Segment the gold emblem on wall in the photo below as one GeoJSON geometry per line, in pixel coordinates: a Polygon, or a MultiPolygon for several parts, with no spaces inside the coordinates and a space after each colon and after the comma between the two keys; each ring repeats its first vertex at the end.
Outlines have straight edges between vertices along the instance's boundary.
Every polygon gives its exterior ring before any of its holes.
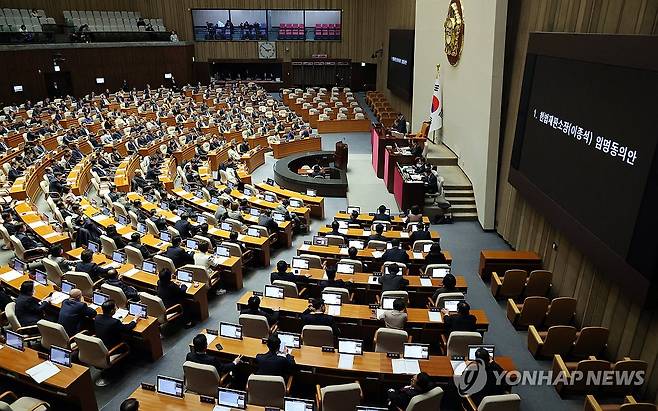
{"type": "Polygon", "coordinates": [[[458,64],[461,54],[463,45],[464,33],[464,24],[462,7],[460,0],[451,0],[447,16],[444,24],[445,34],[445,50],[447,58],[451,65],[455,66],[458,64]]]}

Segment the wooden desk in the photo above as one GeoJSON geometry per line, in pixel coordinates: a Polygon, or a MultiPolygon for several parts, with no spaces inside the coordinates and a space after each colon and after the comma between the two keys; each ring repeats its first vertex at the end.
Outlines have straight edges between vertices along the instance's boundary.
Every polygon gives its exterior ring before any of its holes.
{"type": "Polygon", "coordinates": [[[258,146],[269,147],[268,140],[267,141],[268,136],[266,135],[263,135],[259,136],[251,136],[247,137],[247,139],[250,149],[252,149],[258,146]]]}
{"type": "Polygon", "coordinates": [[[317,129],[319,134],[332,133],[361,132],[369,132],[371,125],[371,121],[368,119],[349,119],[345,120],[337,120],[317,121],[317,129]]]}
{"type": "MultiPolygon", "coordinates": [[[[361,213],[356,220],[361,224],[371,225],[374,220],[374,214],[361,213]]],[[[405,218],[398,215],[392,215],[391,218],[391,225],[394,227],[404,228],[406,225],[405,218]]],[[[340,220],[350,220],[351,218],[350,214],[343,212],[337,212],[333,219],[340,220]]],[[[430,219],[426,216],[424,216],[423,219],[424,224],[430,224],[430,219]]]]}
{"type": "Polygon", "coordinates": [[[48,247],[55,245],[60,245],[65,251],[71,249],[71,238],[68,233],[58,231],[50,224],[43,220],[42,214],[39,213],[36,206],[24,201],[20,201],[15,204],[14,209],[20,220],[28,226],[31,231],[35,233],[44,244],[48,247]]]}
{"type": "Polygon", "coordinates": [[[276,160],[296,153],[319,151],[322,149],[321,137],[311,137],[309,138],[297,139],[287,142],[283,141],[269,145],[273,151],[273,155],[276,160]]]}
{"type": "Polygon", "coordinates": [[[403,178],[399,164],[394,167],[394,196],[398,205],[401,210],[407,210],[416,205],[422,209],[424,206],[424,185],[422,181],[408,181],[403,178]]]}
{"type": "Polygon", "coordinates": [[[67,177],[67,182],[76,196],[80,196],[85,195],[89,187],[91,180],[91,164],[92,156],[85,156],[69,173],[67,177]]]}
{"type": "MultiPolygon", "coordinates": [[[[4,346],[0,350],[0,378],[8,382],[20,384],[43,393],[43,400],[51,401],[51,406],[57,401],[67,402],[66,410],[74,409],[84,411],[98,410],[94,389],[89,368],[74,363],[70,368],[56,365],[61,371],[38,385],[25,371],[43,362],[38,356],[37,350],[27,348],[23,352],[4,346]]],[[[57,409],[56,405],[53,409],[57,409]]]]}
{"type": "Polygon", "coordinates": [[[35,202],[37,195],[41,193],[40,183],[47,167],[50,167],[53,162],[58,160],[63,156],[64,150],[60,148],[58,151],[46,153],[45,155],[34,164],[26,169],[23,176],[17,178],[12,185],[9,191],[11,197],[17,200],[24,200],[29,199],[35,202]]]}
{"type": "Polygon", "coordinates": [[[264,182],[255,184],[259,189],[277,194],[278,197],[289,198],[293,197],[298,198],[304,201],[304,204],[310,208],[310,215],[320,219],[324,219],[324,197],[314,196],[309,196],[304,193],[302,193],[286,189],[280,186],[270,185],[264,182]]]}
{"type": "Polygon", "coordinates": [[[242,162],[246,165],[247,169],[250,174],[257,168],[265,163],[265,153],[270,148],[266,145],[256,149],[252,152],[244,154],[241,158],[242,162]]]}
{"type": "Polygon", "coordinates": [[[481,250],[480,257],[479,272],[482,279],[487,281],[490,277],[491,273],[495,271],[501,274],[510,269],[523,269],[529,272],[533,270],[542,269],[542,259],[536,252],[530,251],[498,250],[481,250]]]}
{"type": "MultiPolygon", "coordinates": [[[[214,405],[200,402],[200,396],[186,391],[184,398],[180,398],[162,394],[156,392],[144,390],[140,387],[131,394],[129,398],[133,398],[139,400],[139,411],[179,411],[202,410],[213,410],[214,405]]],[[[264,407],[250,405],[246,405],[245,411],[265,411],[264,407]]]]}
{"type": "Polygon", "coordinates": [[[131,182],[134,176],[135,170],[139,167],[140,161],[140,157],[137,155],[133,155],[127,158],[126,158],[120,163],[115,172],[114,180],[117,191],[122,192],[126,192],[130,191],[131,187],[131,182]]]}
{"type": "Polygon", "coordinates": [[[406,165],[413,164],[415,157],[409,154],[403,154],[398,152],[394,152],[394,150],[386,146],[384,153],[384,181],[386,186],[389,193],[394,193],[394,181],[395,169],[397,168],[397,164],[406,165]]]}
{"type": "MultiPolygon", "coordinates": [[[[358,239],[367,241],[370,235],[375,233],[374,231],[361,229],[362,228],[349,228],[347,229],[339,229],[339,232],[347,238],[358,239]]],[[[382,234],[387,240],[398,239],[402,243],[410,243],[410,233],[405,231],[391,230],[385,232],[382,234]]],[[[332,227],[323,226],[318,229],[318,235],[326,235],[332,233],[332,227]]],[[[440,241],[440,234],[436,231],[430,231],[432,241],[440,241]]]]}

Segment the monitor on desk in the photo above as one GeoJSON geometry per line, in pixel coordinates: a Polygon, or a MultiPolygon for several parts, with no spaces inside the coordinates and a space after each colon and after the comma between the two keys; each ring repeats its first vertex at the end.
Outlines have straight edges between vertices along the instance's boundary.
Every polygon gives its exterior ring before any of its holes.
{"type": "Polygon", "coordinates": [[[94,253],[99,253],[100,251],[100,247],[99,243],[93,241],[89,241],[88,243],[88,247],[86,247],[94,253]]]}
{"type": "Polygon", "coordinates": [[[139,222],[141,223],[138,223],[136,228],[138,233],[139,233],[142,235],[146,235],[148,231],[148,230],[147,226],[143,223],[139,222]]]}
{"type": "Polygon", "coordinates": [[[222,222],[220,228],[225,231],[232,231],[232,225],[228,222],[222,222]]]}
{"type": "Polygon", "coordinates": [[[448,274],[450,273],[450,267],[446,265],[446,267],[441,267],[433,268],[432,271],[432,277],[437,278],[443,278],[448,274]]]}
{"type": "Polygon", "coordinates": [[[117,222],[122,225],[127,226],[125,225],[129,225],[129,219],[125,216],[120,214],[118,215],[117,216],[117,222]]]}
{"type": "Polygon", "coordinates": [[[196,218],[196,222],[199,224],[202,224],[207,223],[207,219],[206,216],[200,215],[199,214],[196,218]]]}
{"type": "Polygon", "coordinates": [[[299,208],[303,206],[303,203],[300,201],[299,200],[290,198],[289,201],[290,206],[295,208],[299,208]]]}
{"type": "Polygon", "coordinates": [[[230,255],[230,250],[229,248],[225,246],[220,245],[216,247],[216,249],[215,254],[220,257],[229,257],[230,255]]]}
{"type": "Polygon", "coordinates": [[[219,331],[220,336],[222,337],[236,339],[242,339],[242,326],[235,324],[223,322],[220,322],[219,331]]]}
{"type": "Polygon", "coordinates": [[[276,213],[272,213],[272,217],[276,223],[281,223],[285,221],[285,215],[281,213],[278,213],[274,212],[276,213]]]}
{"type": "Polygon", "coordinates": [[[250,188],[246,187],[244,189],[244,194],[247,196],[251,196],[253,195],[253,191],[250,188]]]}
{"type": "Polygon", "coordinates": [[[305,259],[299,258],[294,257],[292,260],[292,268],[303,269],[308,269],[309,267],[309,261],[305,259]]]}
{"type": "Polygon", "coordinates": [[[193,273],[189,271],[180,269],[178,269],[177,272],[177,280],[184,282],[191,283],[193,280],[193,273]]]}
{"type": "Polygon", "coordinates": [[[412,359],[425,360],[429,359],[429,344],[405,343],[404,348],[403,357],[406,359],[412,359]]]}
{"type": "Polygon", "coordinates": [[[259,209],[252,207],[249,212],[250,215],[258,217],[261,214],[259,209]]]}
{"type": "Polygon", "coordinates": [[[351,215],[355,210],[357,214],[360,214],[360,207],[358,206],[348,206],[347,209],[347,214],[349,214],[351,215]]]}
{"type": "Polygon", "coordinates": [[[210,202],[213,204],[218,205],[219,203],[220,198],[218,197],[211,197],[210,202]]]}
{"type": "Polygon", "coordinates": [[[267,184],[271,186],[275,186],[275,183],[274,179],[270,178],[267,178],[266,180],[266,184],[267,184]]]}
{"type": "Polygon", "coordinates": [[[354,274],[355,270],[355,266],[353,264],[345,263],[338,263],[337,266],[337,273],[346,274],[354,274]]]}
{"type": "Polygon", "coordinates": [[[15,258],[13,267],[15,271],[22,273],[26,271],[27,265],[26,263],[21,260],[17,258],[15,258]]]}
{"type": "Polygon", "coordinates": [[[325,304],[330,305],[337,306],[341,306],[342,302],[342,295],[338,293],[328,292],[323,292],[322,294],[322,298],[325,304]]]}
{"type": "Polygon", "coordinates": [[[189,239],[189,238],[185,240],[185,247],[192,250],[197,250],[198,248],[198,241],[194,239],[189,239]]]}
{"type": "Polygon", "coordinates": [[[489,357],[493,360],[494,358],[495,346],[490,344],[481,344],[479,345],[469,345],[468,348],[468,355],[467,359],[471,361],[475,361],[476,359],[475,354],[478,349],[483,348],[489,353],[489,357]]]}
{"type": "Polygon", "coordinates": [[[6,345],[17,350],[24,351],[24,340],[23,336],[17,333],[10,330],[6,330],[6,345]]]}
{"type": "Polygon", "coordinates": [[[40,270],[36,270],[35,273],[35,280],[36,282],[45,286],[49,285],[48,284],[47,274],[44,272],[40,270]]]}
{"type": "Polygon", "coordinates": [[[314,197],[317,196],[317,191],[313,189],[307,189],[306,194],[308,196],[314,197]]]}
{"type": "Polygon", "coordinates": [[[353,247],[357,249],[357,250],[361,250],[365,248],[365,244],[363,240],[349,240],[348,243],[348,247],[353,247]]]}
{"type": "Polygon", "coordinates": [[[161,202],[159,207],[164,210],[169,210],[169,205],[165,202],[161,202]]]}
{"type": "Polygon", "coordinates": [[[247,235],[249,236],[256,237],[260,237],[260,232],[258,229],[258,228],[253,227],[249,227],[247,231],[247,235]]]}
{"type": "Polygon", "coordinates": [[[159,237],[161,241],[167,242],[171,242],[171,235],[169,232],[165,231],[161,231],[159,237]]]}
{"type": "Polygon", "coordinates": [[[126,262],[126,254],[123,252],[116,250],[115,250],[112,255],[112,260],[117,263],[121,264],[125,264],[126,262]]]}
{"type": "Polygon", "coordinates": [[[301,335],[297,333],[294,333],[278,331],[277,334],[281,342],[281,345],[279,351],[283,353],[285,347],[298,349],[301,345],[301,335]]]}
{"type": "Polygon", "coordinates": [[[102,306],[102,304],[106,301],[110,299],[109,295],[96,291],[94,291],[92,297],[92,301],[94,305],[98,306],[102,306]]]}
{"type": "Polygon", "coordinates": [[[157,377],[157,393],[164,394],[182,398],[184,395],[184,384],[183,380],[173,378],[159,375],[157,377]]]}
{"type": "Polygon", "coordinates": [[[154,262],[150,261],[143,261],[142,264],[142,270],[146,272],[151,274],[155,274],[157,270],[157,266],[154,262]]]}
{"type": "Polygon", "coordinates": [[[423,252],[425,253],[429,253],[434,243],[425,243],[427,244],[423,244],[423,252]]]}
{"type": "Polygon", "coordinates": [[[362,340],[339,338],[338,341],[338,352],[341,354],[362,355],[363,351],[362,346],[363,343],[362,340]]]}
{"type": "Polygon", "coordinates": [[[264,293],[265,297],[275,298],[279,299],[283,299],[284,297],[284,288],[279,286],[271,285],[267,285],[266,284],[264,293]]]}
{"type": "Polygon", "coordinates": [[[50,348],[50,353],[49,357],[51,362],[67,367],[71,367],[71,355],[72,351],[68,349],[63,348],[52,345],[50,348]]]}
{"type": "Polygon", "coordinates": [[[303,399],[287,397],[284,397],[284,411],[314,411],[314,401],[312,400],[303,399]]]}
{"type": "Polygon", "coordinates": [[[69,295],[72,289],[73,290],[75,288],[75,284],[65,280],[62,280],[61,283],[61,292],[65,294],[69,295]]]}
{"type": "Polygon", "coordinates": [[[459,302],[464,300],[454,300],[446,299],[448,300],[444,300],[444,308],[449,311],[452,312],[457,312],[457,307],[459,302]]]}
{"type": "Polygon", "coordinates": [[[314,236],[313,239],[313,245],[322,246],[328,246],[328,238],[324,236],[314,236]]]}
{"type": "Polygon", "coordinates": [[[276,202],[276,199],[274,195],[270,193],[266,193],[263,195],[263,199],[268,202],[276,202]]]}
{"type": "Polygon", "coordinates": [[[393,302],[398,298],[396,297],[383,297],[381,300],[381,305],[382,309],[387,310],[392,310],[393,308],[393,302]]]}
{"type": "Polygon", "coordinates": [[[147,307],[145,304],[134,302],[128,302],[128,310],[130,315],[141,318],[147,318],[147,307]]]}
{"type": "Polygon", "coordinates": [[[226,388],[218,387],[218,406],[225,407],[233,409],[241,409],[241,410],[246,408],[246,403],[247,393],[244,391],[234,390],[226,388]]]}

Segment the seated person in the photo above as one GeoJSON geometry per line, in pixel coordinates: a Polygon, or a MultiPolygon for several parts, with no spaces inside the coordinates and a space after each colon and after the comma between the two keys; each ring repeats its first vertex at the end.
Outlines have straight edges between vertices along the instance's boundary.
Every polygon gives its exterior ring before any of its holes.
{"type": "Polygon", "coordinates": [[[384,272],[378,278],[379,283],[382,285],[382,292],[387,291],[404,291],[409,283],[410,282],[401,275],[398,275],[400,268],[397,264],[393,264],[388,266],[388,274],[384,272]]]}
{"type": "Polygon", "coordinates": [[[278,319],[279,315],[279,311],[274,311],[263,309],[260,306],[261,299],[257,296],[251,296],[248,300],[247,307],[241,309],[240,314],[260,315],[266,318],[268,322],[268,325],[272,326],[278,319]]]}
{"type": "Polygon", "coordinates": [[[438,192],[438,181],[435,174],[432,171],[431,165],[427,164],[425,168],[424,178],[423,176],[424,188],[425,194],[434,194],[438,192]]]}
{"type": "Polygon", "coordinates": [[[104,268],[93,262],[93,251],[89,249],[85,249],[81,254],[81,261],[76,264],[75,271],[79,272],[83,272],[88,274],[93,282],[95,282],[102,278],[107,276],[108,269],[104,268]]]}
{"type": "Polygon", "coordinates": [[[384,205],[380,205],[378,208],[377,213],[375,213],[374,217],[374,221],[391,221],[391,219],[390,215],[386,214],[387,207],[384,205]]]}
{"type": "Polygon", "coordinates": [[[3,288],[0,288],[0,311],[5,311],[5,309],[6,305],[13,301],[12,300],[12,299],[3,288]]]}
{"type": "Polygon", "coordinates": [[[140,404],[138,400],[134,398],[128,398],[121,403],[119,411],[138,411],[139,409],[140,404]]]}
{"type": "Polygon", "coordinates": [[[116,312],[116,303],[112,300],[107,300],[101,305],[102,313],[96,316],[94,322],[95,335],[102,340],[108,350],[110,350],[117,345],[122,342],[122,335],[134,329],[137,324],[140,320],[140,316],[128,323],[124,324],[119,320],[112,317],[116,312]]]}
{"type": "MultiPolygon", "coordinates": [[[[501,395],[509,392],[509,387],[506,383],[506,378],[499,379],[499,376],[503,375],[505,372],[501,366],[491,359],[489,353],[486,349],[481,347],[476,350],[475,355],[476,360],[480,360],[484,365],[484,370],[486,374],[486,381],[483,388],[469,396],[478,406],[484,397],[492,395],[501,395]]],[[[463,372],[468,373],[478,373],[477,377],[479,381],[479,373],[483,370],[479,367],[476,369],[468,368],[463,372]]],[[[462,378],[468,378],[465,374],[462,378]]]]}
{"type": "Polygon", "coordinates": [[[12,213],[8,212],[4,212],[1,214],[3,222],[3,225],[6,229],[9,235],[15,235],[18,231],[18,227],[21,223],[15,220],[14,219],[12,213]]]}
{"type": "Polygon", "coordinates": [[[424,223],[420,222],[417,225],[417,230],[411,233],[409,239],[410,237],[410,242],[412,243],[418,240],[432,240],[431,233],[429,230],[429,225],[425,225],[424,223]]]}
{"type": "Polygon", "coordinates": [[[255,374],[260,375],[267,375],[280,376],[285,378],[293,373],[296,367],[294,357],[288,353],[283,356],[279,355],[279,353],[281,342],[278,336],[276,334],[268,336],[267,343],[268,352],[263,354],[257,354],[255,360],[255,364],[257,367],[255,374]]]}
{"type": "Polygon", "coordinates": [[[278,225],[271,216],[271,210],[263,210],[260,215],[258,221],[258,225],[262,226],[267,228],[269,234],[275,234],[278,230],[278,225]]]}
{"type": "Polygon", "coordinates": [[[351,214],[350,215],[348,222],[348,223],[351,227],[352,225],[361,226],[361,222],[359,219],[360,214],[359,213],[357,210],[353,210],[351,214]]]}
{"type": "Polygon", "coordinates": [[[379,223],[375,225],[375,233],[370,235],[368,238],[368,241],[372,240],[381,241],[387,241],[386,237],[383,236],[384,229],[384,225],[379,223]]]}
{"type": "Polygon", "coordinates": [[[172,238],[172,245],[168,247],[164,255],[166,257],[170,258],[173,262],[175,267],[178,268],[188,264],[194,264],[194,258],[193,254],[185,251],[181,246],[182,240],[180,236],[176,236],[172,238]]]}
{"type": "Polygon", "coordinates": [[[447,264],[448,262],[445,256],[442,252],[441,248],[440,243],[434,242],[430,248],[430,252],[426,255],[425,260],[425,264],[447,264]]]}
{"type": "Polygon", "coordinates": [[[86,319],[92,319],[96,317],[97,312],[86,304],[82,298],[82,291],[74,287],[69,294],[69,298],[63,301],[61,307],[58,318],[58,323],[63,326],[69,337],[71,337],[78,333],[82,328],[82,322],[86,319]]]}
{"type": "Polygon", "coordinates": [[[208,234],[209,227],[208,223],[202,223],[196,228],[198,228],[197,235],[199,235],[205,237],[209,240],[210,240],[210,248],[214,250],[216,247],[216,242],[212,235],[208,234]]]}
{"type": "Polygon", "coordinates": [[[245,246],[241,243],[239,241],[239,235],[237,231],[231,231],[229,234],[229,242],[231,242],[239,246],[240,250],[243,254],[247,250],[245,246]]]}
{"type": "Polygon", "coordinates": [[[403,298],[398,298],[393,301],[393,310],[382,310],[381,314],[377,317],[379,320],[383,320],[387,328],[403,330],[405,326],[407,319],[406,304],[403,298]]]}
{"type": "Polygon", "coordinates": [[[337,220],[333,220],[335,221],[332,221],[331,226],[332,231],[327,234],[332,235],[334,235],[339,236],[344,238],[344,236],[343,234],[339,232],[340,226],[339,222],[337,220]]]}
{"type": "Polygon", "coordinates": [[[397,262],[407,264],[409,263],[409,256],[406,251],[401,248],[399,239],[396,238],[391,241],[392,248],[386,250],[380,259],[385,262],[397,262]]]}
{"type": "Polygon", "coordinates": [[[423,215],[418,205],[413,205],[407,214],[405,223],[406,222],[407,223],[419,222],[423,220],[423,215]]]}
{"type": "Polygon", "coordinates": [[[151,253],[147,247],[143,244],[141,242],[141,234],[137,232],[135,232],[131,234],[131,240],[127,245],[137,249],[139,250],[144,260],[151,258],[151,253]]]}
{"type": "Polygon", "coordinates": [[[104,284],[105,284],[120,288],[124,293],[127,299],[131,301],[139,302],[140,300],[137,290],[133,287],[127,284],[119,278],[118,272],[115,268],[110,268],[107,273],[106,278],[104,284]]]}
{"type": "Polygon", "coordinates": [[[424,372],[421,372],[411,378],[410,384],[398,390],[390,389],[388,390],[389,410],[394,411],[406,409],[413,398],[417,395],[424,394],[434,388],[432,381],[428,374],[424,372]]]}
{"type": "Polygon", "coordinates": [[[301,314],[300,318],[303,325],[315,325],[328,326],[333,328],[335,335],[337,330],[335,327],[333,316],[326,314],[326,307],[322,298],[312,298],[306,310],[301,314]]]}
{"type": "Polygon", "coordinates": [[[63,249],[61,245],[52,245],[49,250],[49,258],[57,264],[63,273],[73,270],[75,266],[75,262],[65,259],[64,256],[63,249]]]}
{"type": "Polygon", "coordinates": [[[34,297],[34,282],[30,280],[23,282],[20,287],[18,296],[15,302],[15,313],[18,320],[22,327],[24,327],[36,325],[37,322],[43,318],[45,308],[49,305],[51,299],[50,295],[41,301],[34,297]]]}
{"type": "Polygon", "coordinates": [[[178,221],[174,224],[174,228],[178,231],[182,239],[186,239],[192,236],[191,232],[192,226],[189,220],[189,213],[183,213],[178,221]]]}
{"type": "Polygon", "coordinates": [[[353,281],[345,281],[341,279],[336,280],[337,267],[334,263],[325,267],[326,280],[322,280],[317,284],[323,289],[327,287],[331,287],[344,288],[349,290],[353,285],[353,281]]]}
{"type": "Polygon", "coordinates": [[[28,250],[40,248],[44,248],[43,244],[38,240],[31,234],[27,232],[27,226],[23,223],[19,223],[17,226],[17,231],[15,235],[16,237],[21,243],[24,249],[28,250]]]}
{"type": "Polygon", "coordinates": [[[446,331],[449,335],[452,331],[477,331],[476,323],[477,323],[476,317],[470,313],[470,305],[465,301],[460,301],[457,305],[457,314],[449,315],[449,311],[443,307],[441,310],[446,331]]]}
{"type": "Polygon", "coordinates": [[[116,227],[113,225],[111,225],[106,228],[106,236],[113,240],[117,248],[118,249],[122,249],[127,245],[127,241],[118,233],[116,227]]]}
{"type": "Polygon", "coordinates": [[[241,356],[236,357],[234,361],[230,363],[223,363],[215,356],[207,353],[207,337],[203,334],[198,334],[193,339],[193,351],[186,354],[186,361],[190,361],[196,363],[214,366],[220,376],[233,370],[240,360],[241,356]]]}
{"type": "Polygon", "coordinates": [[[274,281],[279,280],[293,282],[307,282],[307,277],[300,275],[296,275],[289,271],[288,270],[289,266],[285,260],[281,260],[277,262],[276,271],[271,273],[270,278],[271,283],[274,283],[274,281]]]}
{"type": "MultiPolygon", "coordinates": [[[[166,309],[168,309],[178,304],[183,305],[187,296],[186,289],[187,291],[187,286],[183,284],[179,285],[172,281],[172,272],[168,269],[162,269],[158,275],[159,279],[157,285],[157,294],[162,300],[166,309]]],[[[188,319],[184,327],[189,328],[194,324],[188,319]]],[[[184,316],[187,319],[186,310],[183,310],[184,316]]]]}

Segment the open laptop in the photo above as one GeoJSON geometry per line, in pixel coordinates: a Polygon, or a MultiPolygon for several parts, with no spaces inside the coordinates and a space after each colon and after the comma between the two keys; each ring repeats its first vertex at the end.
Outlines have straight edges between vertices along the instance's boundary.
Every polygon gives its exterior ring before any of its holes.
{"type": "Polygon", "coordinates": [[[67,367],[71,367],[71,350],[70,350],[52,345],[50,349],[50,355],[49,357],[51,362],[67,367]]]}
{"type": "Polygon", "coordinates": [[[293,258],[292,261],[292,268],[301,269],[308,269],[309,267],[309,261],[305,259],[299,258],[293,258]]]}
{"type": "Polygon", "coordinates": [[[265,193],[263,196],[264,200],[268,202],[275,202],[275,196],[269,193],[265,193]]]}
{"type": "Polygon", "coordinates": [[[354,274],[355,270],[355,266],[351,264],[345,263],[338,263],[337,266],[337,273],[346,274],[354,274]]]}
{"type": "Polygon", "coordinates": [[[362,240],[349,240],[348,243],[348,247],[353,247],[359,250],[360,250],[364,249],[365,245],[364,241],[362,240]]]}
{"type": "Polygon", "coordinates": [[[302,207],[303,203],[298,200],[294,199],[289,199],[289,203],[291,207],[297,208],[302,207]]]}
{"type": "Polygon", "coordinates": [[[490,344],[482,344],[478,345],[468,345],[468,355],[467,359],[471,361],[473,361],[476,359],[475,355],[476,351],[480,348],[483,348],[487,350],[491,359],[494,359],[495,346],[490,344]]]}
{"type": "Polygon", "coordinates": [[[324,236],[314,236],[313,239],[313,245],[322,246],[327,246],[328,244],[328,238],[324,236]]]}
{"type": "Polygon", "coordinates": [[[114,263],[121,264],[125,264],[127,259],[126,254],[123,252],[116,250],[115,250],[112,255],[112,259],[114,263]]]}
{"type": "Polygon", "coordinates": [[[194,239],[189,239],[189,238],[185,240],[185,247],[192,250],[197,250],[198,248],[198,241],[194,239]]]}
{"type": "Polygon", "coordinates": [[[348,206],[347,209],[347,214],[351,214],[350,215],[355,211],[360,214],[360,207],[358,206],[348,206]]]}
{"type": "Polygon", "coordinates": [[[19,334],[9,330],[6,330],[6,345],[17,350],[24,351],[24,340],[23,336],[19,334]]]}
{"type": "Polygon", "coordinates": [[[219,330],[219,334],[221,337],[237,339],[242,339],[242,326],[237,324],[228,323],[220,322],[219,330]]]}
{"type": "Polygon", "coordinates": [[[410,359],[425,360],[429,359],[429,344],[405,343],[404,346],[403,357],[406,359],[410,359]]]}
{"type": "Polygon", "coordinates": [[[280,331],[276,333],[281,341],[280,352],[284,352],[284,347],[295,348],[300,348],[301,344],[301,335],[296,333],[282,332],[280,331]]]}
{"type": "Polygon", "coordinates": [[[279,286],[273,285],[266,285],[265,288],[264,295],[267,297],[281,299],[285,298],[284,297],[284,288],[279,286]]]}
{"type": "Polygon", "coordinates": [[[250,188],[246,187],[244,189],[244,194],[247,196],[252,196],[253,194],[252,190],[250,188]]]}
{"type": "Polygon", "coordinates": [[[171,235],[169,232],[165,231],[161,231],[160,234],[160,240],[164,242],[171,242],[171,235]]]}
{"type": "Polygon", "coordinates": [[[230,257],[230,250],[228,247],[219,245],[219,246],[216,247],[215,254],[216,255],[220,257],[230,257]]]}
{"type": "Polygon", "coordinates": [[[338,352],[341,354],[362,355],[363,351],[363,344],[362,340],[339,338],[338,341],[338,352]]]}
{"type": "Polygon", "coordinates": [[[196,222],[199,224],[203,224],[207,222],[207,218],[206,217],[202,215],[198,215],[196,218],[196,222]]]}
{"type": "Polygon", "coordinates": [[[447,267],[443,267],[433,268],[432,270],[432,274],[431,274],[433,278],[443,278],[448,274],[450,273],[450,268],[449,266],[447,267]]]}
{"type": "Polygon", "coordinates": [[[306,194],[308,196],[314,197],[317,196],[317,191],[313,189],[307,189],[306,194]]]}
{"type": "Polygon", "coordinates": [[[142,270],[146,272],[151,274],[155,274],[157,270],[157,266],[155,262],[149,261],[143,261],[142,264],[142,270]]]}
{"type": "Polygon", "coordinates": [[[65,294],[69,295],[72,289],[73,290],[75,288],[75,284],[65,280],[62,280],[61,283],[61,292],[65,294]]]}
{"type": "Polygon", "coordinates": [[[118,215],[117,216],[117,222],[122,225],[127,226],[125,225],[129,225],[130,222],[129,219],[125,216],[120,214],[118,215]]]}
{"type": "Polygon", "coordinates": [[[232,231],[232,225],[230,223],[226,222],[222,222],[220,226],[221,229],[225,231],[232,231]]]}
{"type": "Polygon", "coordinates": [[[147,234],[148,230],[147,226],[143,223],[139,222],[141,223],[138,223],[136,228],[137,230],[140,234],[145,235],[147,234]]]}
{"type": "Polygon", "coordinates": [[[110,299],[109,295],[96,291],[94,291],[92,297],[92,303],[97,306],[102,306],[102,304],[106,301],[110,299]]]}
{"type": "Polygon", "coordinates": [[[270,178],[267,178],[266,181],[267,184],[271,186],[275,186],[275,182],[274,179],[270,178]]]}
{"type": "Polygon", "coordinates": [[[322,295],[323,300],[326,305],[339,306],[343,305],[342,304],[342,298],[341,294],[337,293],[327,292],[323,292],[322,295]]]}
{"type": "Polygon", "coordinates": [[[381,308],[387,310],[392,310],[393,308],[393,302],[398,298],[394,297],[383,297],[381,300],[381,308]]]}
{"type": "Polygon", "coordinates": [[[128,310],[130,315],[141,318],[147,318],[147,307],[145,304],[134,302],[128,302],[128,310]]]}
{"type": "Polygon", "coordinates": [[[247,393],[244,391],[234,390],[226,388],[218,387],[218,406],[225,407],[233,409],[241,409],[241,410],[246,408],[246,403],[247,393]]]}
{"type": "Polygon", "coordinates": [[[47,274],[44,272],[40,270],[36,270],[35,273],[35,280],[36,282],[45,286],[49,285],[48,284],[47,274]]]}
{"type": "Polygon", "coordinates": [[[249,214],[253,216],[260,216],[260,214],[261,214],[259,209],[251,207],[249,211],[249,214]]]}
{"type": "Polygon", "coordinates": [[[260,232],[257,228],[251,227],[249,229],[248,227],[247,234],[249,236],[256,237],[260,237],[260,232]]]}
{"type": "Polygon", "coordinates": [[[184,384],[183,380],[173,378],[159,375],[157,377],[157,383],[156,385],[158,393],[163,394],[169,395],[182,398],[184,395],[184,384]]]}
{"type": "Polygon", "coordinates": [[[27,264],[21,260],[17,258],[15,258],[13,267],[15,271],[22,273],[26,271],[27,267],[27,264]]]}
{"type": "Polygon", "coordinates": [[[457,312],[457,307],[460,301],[464,301],[463,300],[455,299],[447,299],[445,300],[444,301],[444,308],[449,311],[452,312],[457,312]]]}
{"type": "Polygon", "coordinates": [[[314,401],[312,400],[303,399],[287,397],[284,397],[284,411],[314,411],[314,401]]]}
{"type": "Polygon", "coordinates": [[[178,269],[177,272],[177,280],[178,280],[185,283],[191,283],[193,280],[193,273],[191,272],[186,270],[178,269]]]}
{"type": "Polygon", "coordinates": [[[94,253],[100,253],[100,247],[99,243],[91,241],[89,241],[88,244],[87,248],[93,252],[94,253]]]}
{"type": "Polygon", "coordinates": [[[280,213],[272,213],[272,218],[273,218],[275,222],[280,223],[285,221],[285,215],[280,213]]]}

